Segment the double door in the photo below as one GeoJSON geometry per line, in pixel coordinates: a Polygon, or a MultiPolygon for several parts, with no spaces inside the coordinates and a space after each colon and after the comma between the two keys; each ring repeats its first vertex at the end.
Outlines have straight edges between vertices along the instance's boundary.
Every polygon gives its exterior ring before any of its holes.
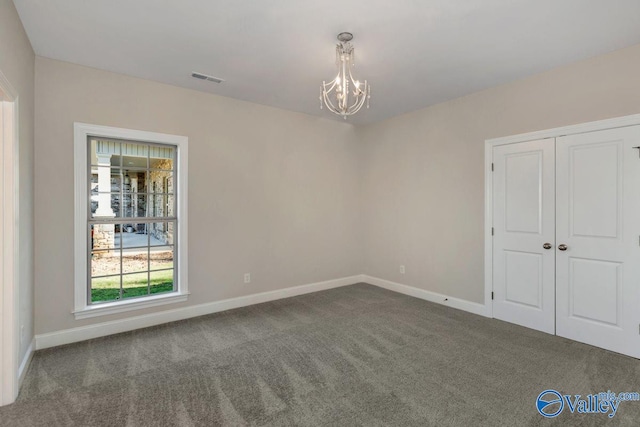
{"type": "Polygon", "coordinates": [[[626,127],[493,147],[493,313],[496,318],[640,358],[640,148],[640,126],[626,127]]]}

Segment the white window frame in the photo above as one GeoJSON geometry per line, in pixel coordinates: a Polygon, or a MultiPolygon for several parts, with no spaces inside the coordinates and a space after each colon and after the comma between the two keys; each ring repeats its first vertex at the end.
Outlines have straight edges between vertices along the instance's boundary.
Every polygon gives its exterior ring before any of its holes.
{"type": "Polygon", "coordinates": [[[74,171],[75,191],[74,262],[75,266],[74,285],[74,315],[76,320],[113,314],[173,303],[183,302],[188,299],[188,267],[187,256],[188,252],[187,197],[188,165],[188,137],[166,134],[80,123],[74,123],[74,171]],[[177,234],[176,256],[177,274],[177,286],[174,292],[92,305],[88,304],[88,254],[87,224],[88,186],[88,137],[100,137],[152,143],[169,144],[176,146],[177,166],[177,198],[176,202],[177,234]]]}

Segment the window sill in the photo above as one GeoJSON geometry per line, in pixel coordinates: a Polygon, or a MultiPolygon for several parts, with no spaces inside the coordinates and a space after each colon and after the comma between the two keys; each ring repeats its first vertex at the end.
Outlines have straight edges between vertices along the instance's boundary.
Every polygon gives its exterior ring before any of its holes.
{"type": "Polygon", "coordinates": [[[73,312],[76,320],[103,316],[141,309],[163,305],[187,301],[189,293],[172,293],[128,300],[92,305],[73,312]]]}

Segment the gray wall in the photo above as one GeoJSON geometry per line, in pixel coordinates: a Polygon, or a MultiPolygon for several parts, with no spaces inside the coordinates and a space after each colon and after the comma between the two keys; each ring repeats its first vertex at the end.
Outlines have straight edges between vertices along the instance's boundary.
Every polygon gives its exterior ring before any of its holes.
{"type": "Polygon", "coordinates": [[[39,57],[36,61],[36,215],[35,222],[36,334],[44,333],[163,310],[344,277],[361,273],[359,190],[359,154],[353,126],[344,123],[281,110],[39,57]],[[189,302],[79,321],[73,317],[73,160],[73,125],[75,121],[189,136],[189,302]],[[244,285],[242,275],[251,271],[253,283],[244,285]]]}
{"type": "Polygon", "coordinates": [[[363,148],[362,200],[365,272],[370,275],[483,304],[484,174],[484,140],[491,138],[620,116],[640,113],[640,44],[636,46],[560,68],[358,129],[357,133],[363,148]],[[406,265],[406,275],[399,274],[400,264],[406,265]]]}
{"type": "Polygon", "coordinates": [[[19,361],[22,360],[34,336],[33,313],[34,288],[33,267],[33,209],[34,113],[34,71],[35,55],[11,0],[0,0],[0,70],[18,93],[19,145],[18,149],[19,165],[18,191],[19,229],[18,235],[19,247],[18,259],[19,267],[18,276],[19,324],[22,328],[19,361]]]}
{"type": "Polygon", "coordinates": [[[73,121],[187,135],[190,139],[189,194],[189,271],[191,296],[189,305],[363,273],[476,302],[483,302],[483,169],[484,139],[631,114],[640,112],[640,50],[638,45],[357,129],[346,124],[206,94],[43,58],[36,59],[36,255],[36,333],[48,332],[166,309],[165,307],[76,322],[71,314],[73,307],[73,121]],[[252,272],[253,284],[242,284],[242,274],[252,272]],[[407,265],[406,275],[399,275],[399,264],[407,265]]]}

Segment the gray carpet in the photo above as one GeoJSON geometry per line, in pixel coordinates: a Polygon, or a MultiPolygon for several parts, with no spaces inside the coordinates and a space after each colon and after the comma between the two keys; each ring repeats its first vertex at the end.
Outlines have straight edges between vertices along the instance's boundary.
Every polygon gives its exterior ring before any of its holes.
{"type": "Polygon", "coordinates": [[[356,285],[320,292],[37,352],[30,367],[17,403],[0,409],[1,426],[167,426],[264,425],[407,426],[590,425],[639,425],[640,402],[623,402],[612,421],[604,415],[574,415],[565,410],[557,419],[546,420],[535,411],[535,399],[540,392],[549,388],[576,395],[604,391],[640,391],[640,361],[575,342],[412,298],[365,284],[356,285]]]}

